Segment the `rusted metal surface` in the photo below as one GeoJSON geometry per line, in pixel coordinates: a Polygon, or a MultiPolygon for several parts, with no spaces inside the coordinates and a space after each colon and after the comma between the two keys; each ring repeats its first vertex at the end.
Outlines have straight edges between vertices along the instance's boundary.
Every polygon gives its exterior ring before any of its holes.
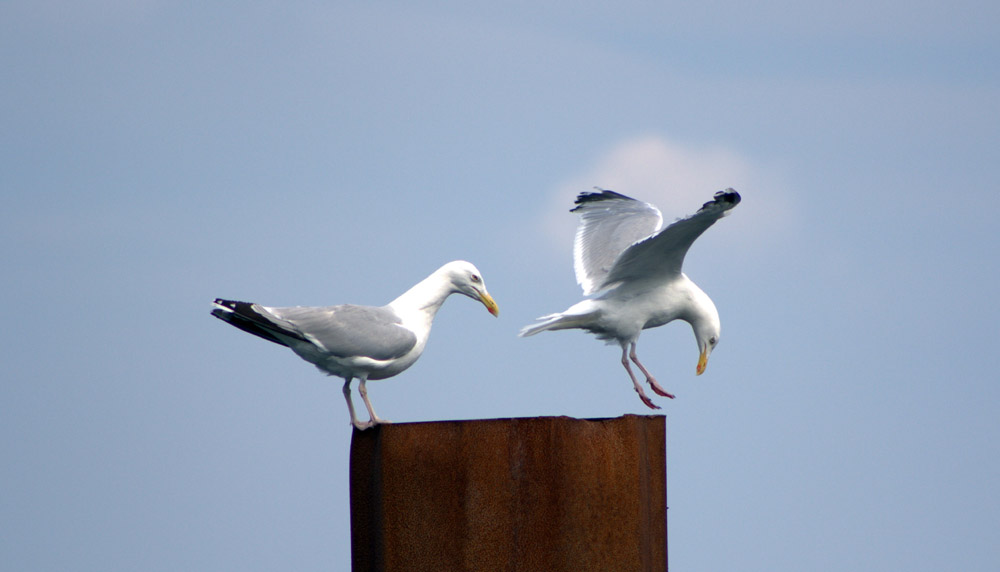
{"type": "Polygon", "coordinates": [[[660,571],[667,570],[665,417],[629,415],[612,419],[587,420],[558,417],[392,424],[354,432],[350,455],[351,490],[352,558],[353,572],[406,571],[660,571]]]}

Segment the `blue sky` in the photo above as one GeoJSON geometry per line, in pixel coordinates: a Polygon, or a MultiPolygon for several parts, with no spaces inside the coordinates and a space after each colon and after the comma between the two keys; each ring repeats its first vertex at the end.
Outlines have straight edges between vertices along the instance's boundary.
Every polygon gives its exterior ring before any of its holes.
{"type": "Polygon", "coordinates": [[[700,3],[698,7],[640,2],[585,7],[563,2],[250,3],[70,2],[32,0],[0,3],[0,189],[1,292],[9,320],[0,337],[5,371],[0,400],[0,560],[18,570],[349,570],[347,462],[351,431],[338,380],[325,378],[290,352],[242,333],[208,316],[217,295],[275,305],[384,304],[449,259],[469,259],[480,268],[501,310],[499,320],[461,296],[444,305],[422,360],[398,378],[369,384],[379,414],[396,422],[550,415],[605,417],[645,412],[618,360],[618,350],[577,331],[516,338],[520,326],[581,299],[571,265],[573,196],[596,185],[655,203],[668,220],[690,214],[717,190],[734,186],[744,202],[693,245],[684,270],[716,301],[724,329],[705,376],[694,377],[697,350],[689,327],[678,323],[643,333],[639,356],[677,400],[658,399],[668,419],[670,568],[677,570],[995,570],[1000,563],[1000,438],[998,368],[996,165],[1000,163],[1000,7],[989,2],[700,3]]]}

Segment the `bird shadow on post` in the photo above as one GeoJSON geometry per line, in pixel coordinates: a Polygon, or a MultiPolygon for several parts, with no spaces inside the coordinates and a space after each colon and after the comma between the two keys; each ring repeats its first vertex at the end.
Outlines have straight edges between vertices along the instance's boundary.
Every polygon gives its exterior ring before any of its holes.
{"type": "Polygon", "coordinates": [[[665,417],[627,415],[619,418],[590,420],[554,417],[390,424],[354,432],[349,457],[353,572],[408,570],[490,571],[667,571],[665,417]]]}

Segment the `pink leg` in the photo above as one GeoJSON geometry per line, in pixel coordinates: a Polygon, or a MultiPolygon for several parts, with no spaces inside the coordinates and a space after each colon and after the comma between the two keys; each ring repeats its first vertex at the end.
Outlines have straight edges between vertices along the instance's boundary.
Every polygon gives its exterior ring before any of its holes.
{"type": "Polygon", "coordinates": [[[622,363],[629,375],[634,385],[635,390],[644,404],[651,409],[660,409],[660,407],[653,403],[648,397],[643,390],[642,387],[637,380],[628,362],[627,351],[626,347],[623,345],[622,363]]]}
{"type": "Polygon", "coordinates": [[[370,422],[364,424],[357,419],[351,397],[350,384],[353,379],[349,377],[345,379],[345,383],[343,387],[343,392],[348,406],[352,424],[359,430],[365,430],[374,424],[370,422]]]}
{"type": "Polygon", "coordinates": [[[645,376],[653,391],[660,395],[674,400],[675,396],[665,391],[657,382],[641,363],[638,359],[636,353],[636,342],[631,342],[629,357],[637,365],[645,376]]]}
{"type": "Polygon", "coordinates": [[[369,426],[389,422],[379,418],[375,413],[367,394],[366,383],[366,376],[360,379],[359,386],[359,390],[370,416],[369,426]]]}

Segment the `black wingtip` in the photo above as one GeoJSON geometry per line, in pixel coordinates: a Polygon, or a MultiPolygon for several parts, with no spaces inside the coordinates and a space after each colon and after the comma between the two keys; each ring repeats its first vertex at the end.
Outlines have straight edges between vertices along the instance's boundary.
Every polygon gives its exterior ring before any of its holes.
{"type": "Polygon", "coordinates": [[[573,203],[578,205],[569,211],[574,212],[586,204],[607,200],[614,200],[618,199],[631,200],[636,200],[632,198],[613,191],[594,187],[598,192],[581,192],[573,203]]]}
{"type": "Polygon", "coordinates": [[[703,210],[714,205],[721,205],[727,210],[734,207],[741,202],[741,197],[738,192],[731,188],[724,189],[726,190],[716,192],[712,201],[704,203],[700,210],[703,210]]]}
{"type": "Polygon", "coordinates": [[[253,304],[248,302],[234,301],[218,298],[213,301],[216,307],[212,309],[211,315],[230,324],[242,330],[277,344],[284,346],[288,345],[268,329],[267,320],[252,308],[253,304]]]}
{"type": "Polygon", "coordinates": [[[212,315],[230,323],[239,320],[257,321],[264,318],[253,308],[253,303],[216,298],[213,303],[215,306],[212,311],[212,315]]]}
{"type": "Polygon", "coordinates": [[[218,306],[221,306],[231,311],[241,313],[248,313],[254,311],[251,309],[252,303],[216,298],[212,303],[218,306]]]}

